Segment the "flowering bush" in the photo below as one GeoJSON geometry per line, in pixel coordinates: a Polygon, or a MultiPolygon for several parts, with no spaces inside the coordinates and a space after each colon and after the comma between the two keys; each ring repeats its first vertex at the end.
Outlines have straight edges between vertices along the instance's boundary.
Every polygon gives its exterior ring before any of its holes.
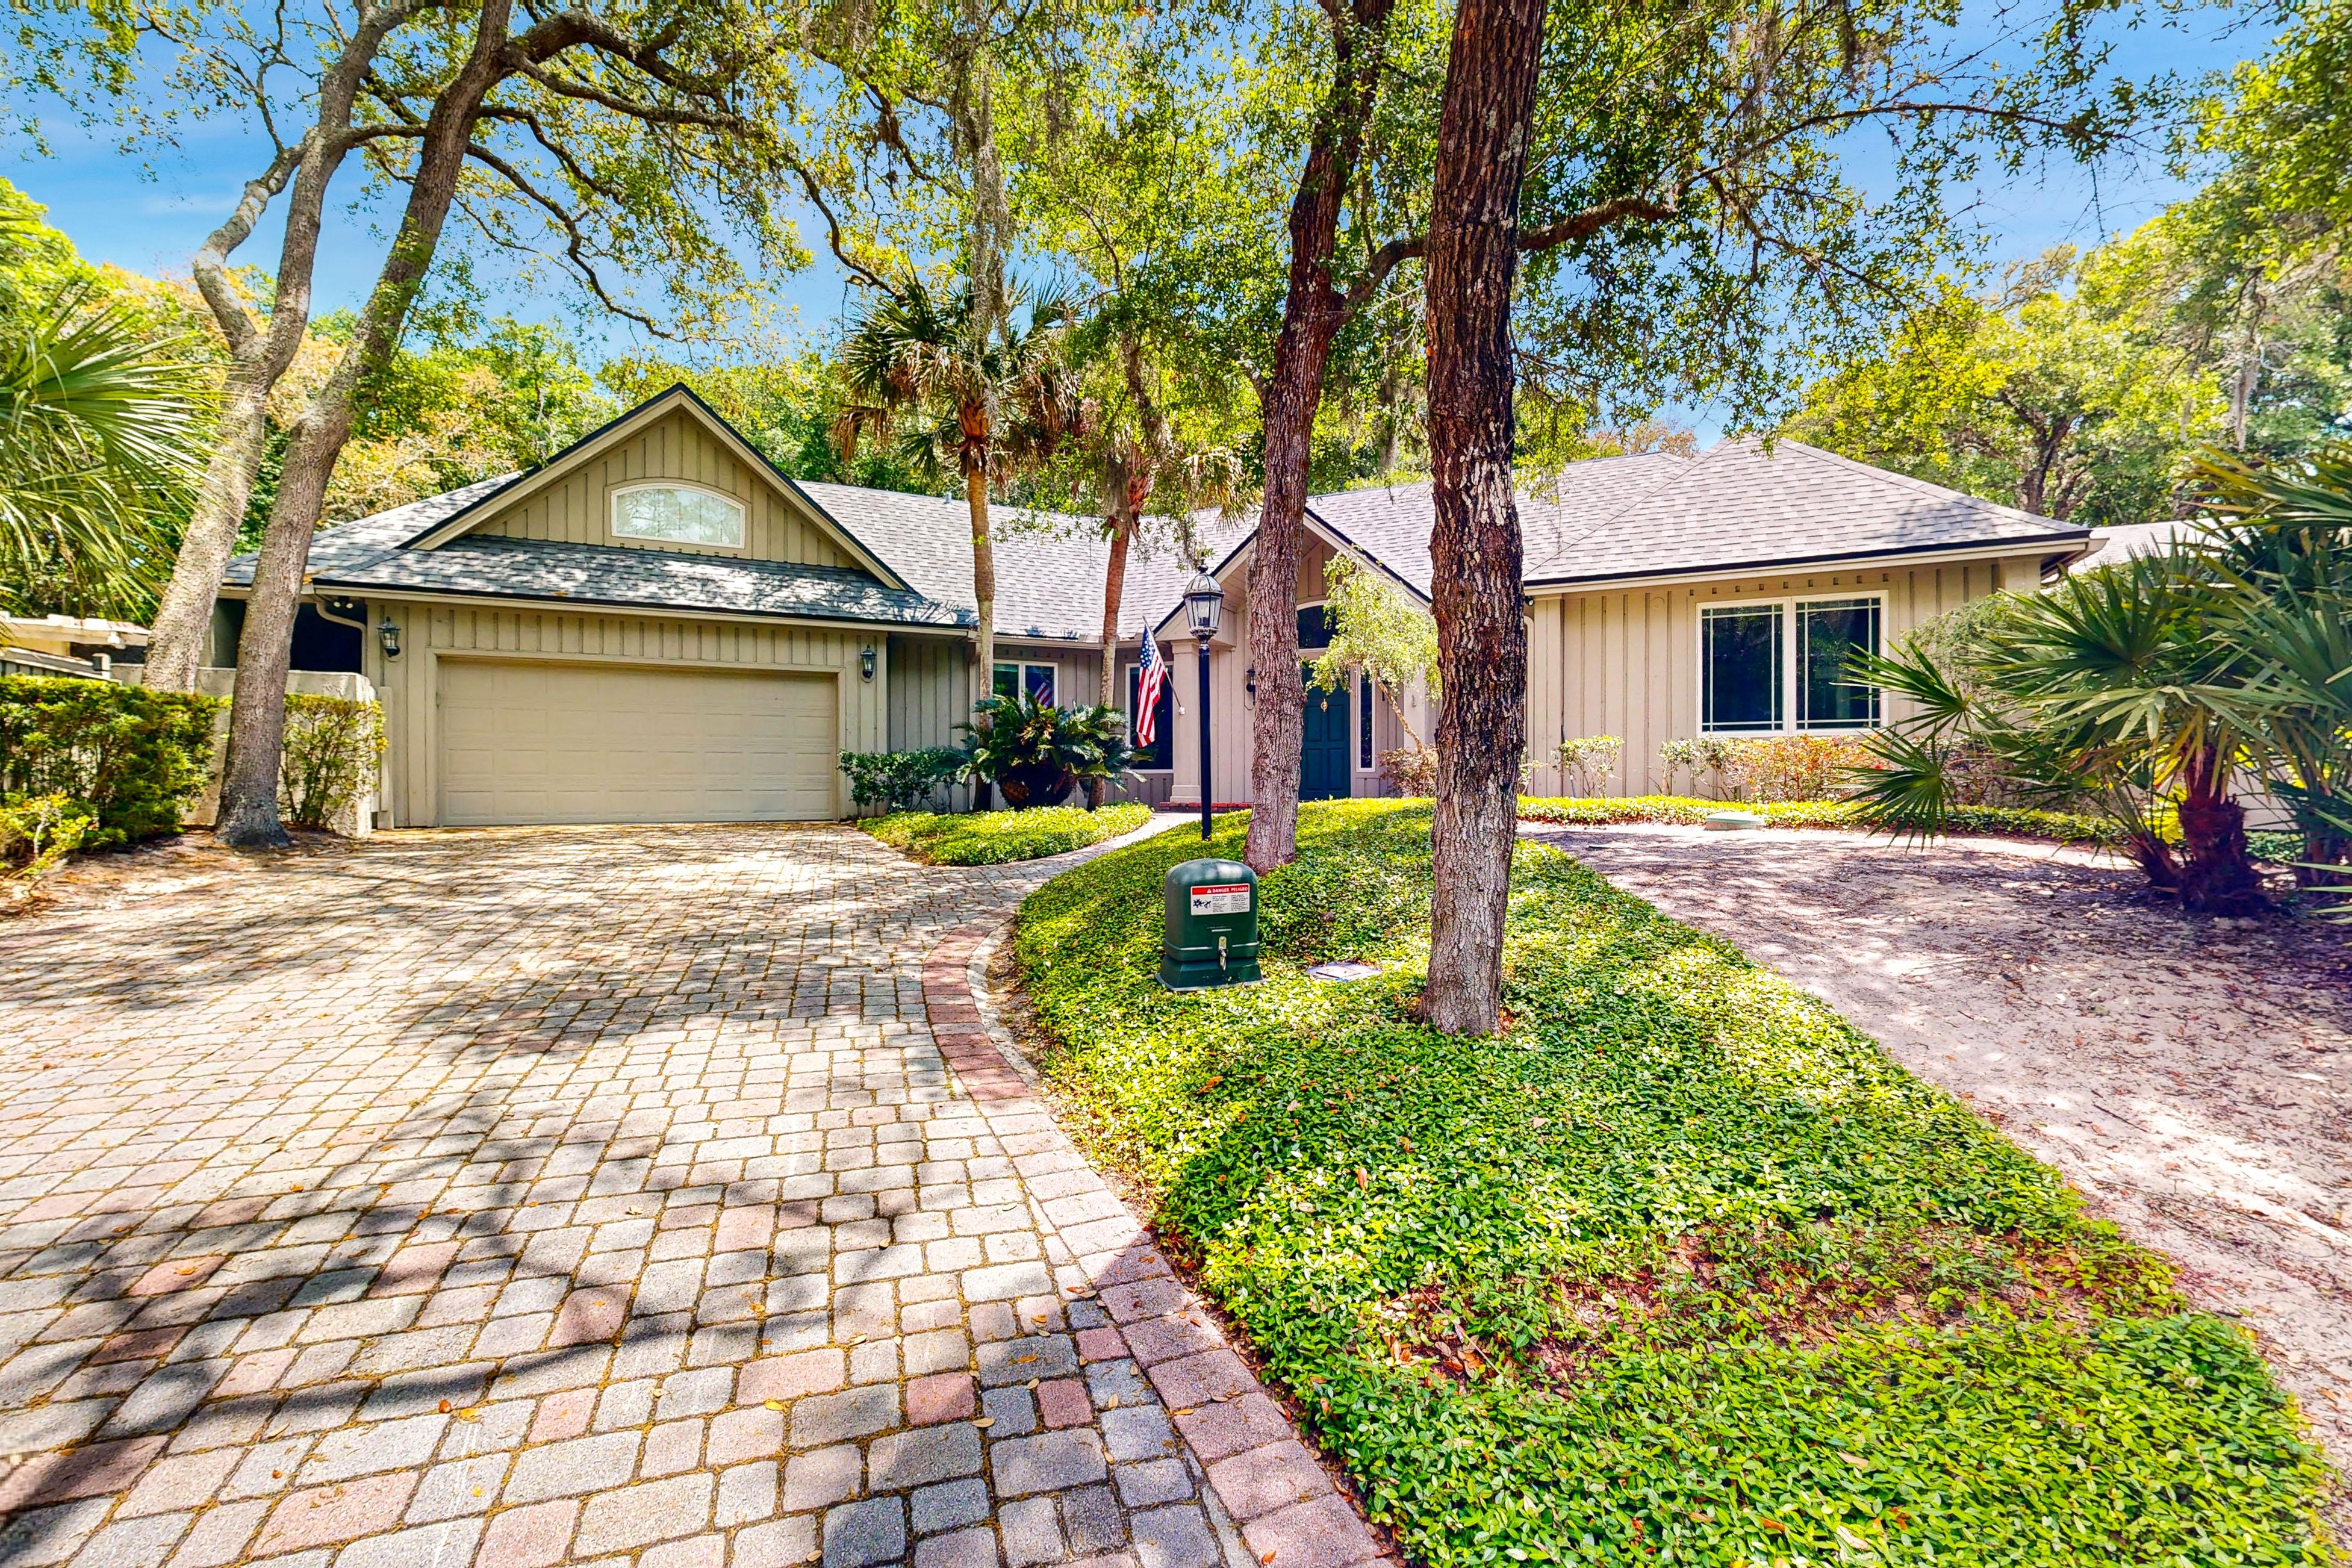
{"type": "Polygon", "coordinates": [[[1840,798],[1854,789],[1850,769],[1879,765],[1860,737],[1799,734],[1735,740],[1731,744],[1731,782],[1737,797],[1754,802],[1812,801],[1840,798]]]}

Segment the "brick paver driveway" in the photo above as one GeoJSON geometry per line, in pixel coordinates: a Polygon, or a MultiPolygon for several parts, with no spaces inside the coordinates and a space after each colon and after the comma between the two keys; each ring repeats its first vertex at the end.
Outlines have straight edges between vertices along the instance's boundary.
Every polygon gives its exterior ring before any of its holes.
{"type": "Polygon", "coordinates": [[[972,931],[1047,872],[921,869],[845,830],[652,828],[406,833],[346,850],[194,870],[0,926],[0,1564],[526,1567],[563,1563],[705,1568],[803,1563],[991,1568],[1099,1557],[1141,1568],[1326,1568],[1371,1549],[1291,1432],[1094,1174],[948,1006],[929,1015],[972,931]]]}

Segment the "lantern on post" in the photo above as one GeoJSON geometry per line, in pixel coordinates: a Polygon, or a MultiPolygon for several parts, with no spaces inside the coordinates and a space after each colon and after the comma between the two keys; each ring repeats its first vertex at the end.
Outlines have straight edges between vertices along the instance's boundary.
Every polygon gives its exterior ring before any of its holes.
{"type": "Polygon", "coordinates": [[[1205,568],[1197,572],[1184,592],[1184,605],[1188,625],[1198,644],[1198,698],[1201,752],[1201,834],[1204,841],[1212,836],[1213,782],[1210,696],[1211,644],[1220,626],[1223,589],[1205,568]]]}

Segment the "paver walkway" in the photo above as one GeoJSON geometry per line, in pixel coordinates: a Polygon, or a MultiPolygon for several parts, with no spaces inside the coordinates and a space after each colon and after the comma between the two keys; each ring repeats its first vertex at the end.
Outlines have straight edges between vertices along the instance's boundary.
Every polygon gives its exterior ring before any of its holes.
{"type": "Polygon", "coordinates": [[[417,833],[262,864],[189,856],[0,930],[0,1565],[540,1568],[549,1564],[992,1568],[1097,1559],[1108,1568],[1333,1568],[1371,1554],[1370,1535],[1137,1226],[990,1048],[960,979],[973,942],[1059,863],[971,871],[916,868],[856,832],[772,828],[608,828],[417,833]]]}

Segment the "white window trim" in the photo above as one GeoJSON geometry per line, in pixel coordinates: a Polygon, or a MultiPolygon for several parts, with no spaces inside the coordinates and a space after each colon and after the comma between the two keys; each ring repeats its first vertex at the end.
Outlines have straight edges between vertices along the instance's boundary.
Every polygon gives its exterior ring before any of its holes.
{"type": "Polygon", "coordinates": [[[679,548],[741,551],[747,548],[750,507],[743,499],[708,485],[680,479],[649,479],[616,486],[608,493],[607,528],[610,538],[679,548]],[[667,539],[623,531],[618,525],[621,502],[625,496],[647,490],[677,490],[697,492],[722,501],[734,509],[737,521],[737,537],[731,544],[667,539]]]}
{"type": "Polygon", "coordinates": [[[1381,701],[1375,684],[1368,672],[1359,668],[1350,693],[1354,705],[1350,717],[1352,728],[1360,728],[1362,734],[1351,734],[1351,766],[1357,774],[1367,775],[1376,773],[1379,767],[1376,729],[1381,701]],[[1368,704],[1363,695],[1367,689],[1372,693],[1368,704]],[[1362,761],[1368,751],[1372,760],[1369,763],[1362,761]]]}
{"type": "MultiPolygon", "coordinates": [[[[1013,666],[1016,671],[1016,689],[1025,692],[1027,689],[1025,676],[1028,669],[1045,668],[1051,672],[1051,685],[1056,706],[1060,706],[1063,690],[1057,661],[1016,658],[992,659],[993,666],[1013,666]]],[[[995,670],[992,668],[990,694],[995,692],[995,670]]]]}
{"type": "Polygon", "coordinates": [[[1880,717],[1877,725],[1816,727],[1801,725],[1800,658],[1797,612],[1803,605],[1874,600],[1877,605],[1879,651],[1885,650],[1887,635],[1887,594],[1883,590],[1860,589],[1724,599],[1701,603],[1696,621],[1696,656],[1695,672],[1699,734],[1729,738],[1759,737],[1780,734],[1866,734],[1885,726],[1887,700],[1882,689],[1879,700],[1880,717]],[[1763,608],[1777,610],[1780,622],[1780,721],[1777,726],[1710,729],[1706,723],[1706,609],[1753,610],[1763,608]]]}
{"type": "MultiPolygon", "coordinates": [[[[1135,690],[1140,661],[1129,661],[1122,666],[1122,674],[1117,689],[1127,712],[1130,739],[1133,735],[1135,690]]],[[[1176,707],[1172,700],[1174,693],[1173,672],[1171,665],[1166,689],[1171,699],[1169,740],[1170,765],[1165,768],[1136,768],[1129,770],[1140,775],[1172,774],[1175,771],[1175,730],[1177,720],[1176,707]]]]}

